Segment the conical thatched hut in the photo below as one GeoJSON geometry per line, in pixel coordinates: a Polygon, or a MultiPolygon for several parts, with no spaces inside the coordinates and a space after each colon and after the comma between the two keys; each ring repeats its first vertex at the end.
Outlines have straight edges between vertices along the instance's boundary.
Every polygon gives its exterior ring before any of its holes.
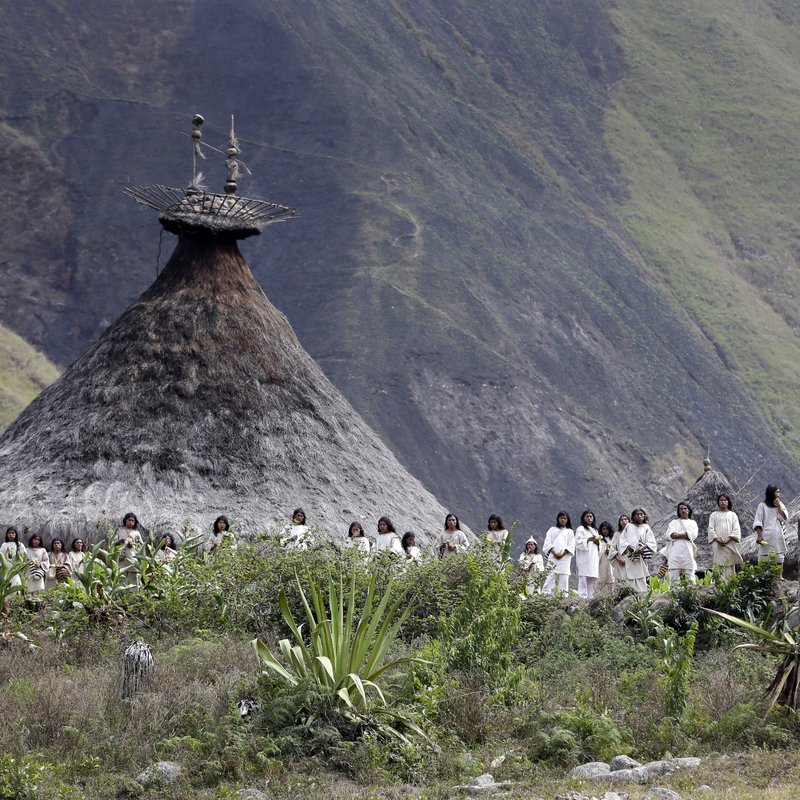
{"type": "MultiPolygon", "coordinates": [[[[688,491],[682,500],[692,507],[694,520],[698,523],[699,534],[696,541],[698,570],[709,570],[712,565],[712,548],[708,541],[708,524],[711,513],[717,510],[717,498],[720,493],[730,494],[741,525],[743,544],[752,536],[752,526],[754,511],[748,498],[741,498],[723,473],[708,467],[688,491]]],[[[665,533],[670,521],[676,517],[675,511],[653,523],[652,527],[660,547],[667,543],[665,533]]]]}
{"type": "MultiPolygon", "coordinates": [[[[351,520],[359,518],[372,533],[378,516],[388,514],[400,530],[410,528],[422,535],[440,530],[446,510],[401,465],[334,387],[301,346],[285,317],[270,304],[239,251],[237,240],[259,232],[264,224],[296,215],[291,209],[235,196],[235,140],[231,137],[226,194],[209,194],[191,186],[186,192],[158,186],[131,191],[138,201],[158,209],[163,227],[179,236],[176,250],[152,286],[48,389],[25,410],[0,440],[0,522],[41,531],[47,538],[57,534],[95,536],[104,521],[117,525],[124,511],[133,510],[147,529],[181,528],[187,525],[206,531],[218,514],[227,514],[243,533],[260,531],[288,521],[295,506],[304,507],[309,523],[342,538],[351,520]]],[[[195,121],[195,142],[199,141],[199,116],[195,121]]]]}

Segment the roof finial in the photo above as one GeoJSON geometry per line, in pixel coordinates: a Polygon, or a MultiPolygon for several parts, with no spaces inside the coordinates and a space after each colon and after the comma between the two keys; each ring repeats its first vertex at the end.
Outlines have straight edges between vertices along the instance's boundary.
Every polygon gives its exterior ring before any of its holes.
{"type": "Polygon", "coordinates": [[[197,157],[204,158],[200,145],[202,137],[200,127],[205,121],[203,116],[199,114],[195,114],[192,119],[193,130],[191,134],[193,150],[192,169],[192,177],[190,185],[187,190],[187,194],[200,194],[201,190],[199,186],[200,178],[197,168],[197,157]]]}
{"type": "Polygon", "coordinates": [[[226,181],[224,185],[224,190],[226,194],[231,195],[235,194],[237,187],[236,179],[239,173],[238,162],[236,158],[240,152],[234,129],[234,115],[231,115],[231,122],[226,162],[226,181]]]}

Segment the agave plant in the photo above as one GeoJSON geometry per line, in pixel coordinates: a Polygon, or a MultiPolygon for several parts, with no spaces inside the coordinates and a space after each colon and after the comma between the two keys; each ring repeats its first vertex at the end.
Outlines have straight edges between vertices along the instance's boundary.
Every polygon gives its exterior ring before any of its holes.
{"type": "Polygon", "coordinates": [[[795,607],[784,618],[781,628],[776,633],[752,622],[718,611],[706,609],[710,613],[740,627],[759,639],[759,643],[747,643],[736,645],[735,649],[748,649],[766,653],[782,658],[774,678],[767,691],[768,706],[764,718],[778,705],[786,706],[794,710],[800,710],[800,627],[791,627],[789,620],[799,608],[795,607]]]}
{"type": "MultiPolygon", "coordinates": [[[[357,608],[356,575],[354,570],[351,574],[349,589],[345,592],[342,575],[336,580],[329,575],[326,593],[308,574],[309,593],[305,592],[296,572],[295,580],[307,622],[299,625],[291,611],[284,589],[279,593],[279,604],[283,618],[293,635],[293,642],[285,638],[278,642],[283,664],[260,639],[254,639],[252,645],[260,664],[292,686],[310,679],[321,693],[330,694],[349,712],[359,715],[368,712],[389,718],[419,735],[424,736],[422,730],[399,710],[389,708],[384,692],[377,681],[388,670],[398,665],[421,661],[410,657],[402,657],[387,661],[387,654],[401,627],[412,611],[402,594],[391,601],[393,582],[390,578],[381,598],[376,602],[376,576],[371,574],[364,603],[357,608]],[[378,702],[377,708],[368,695],[372,695],[378,702]],[[303,627],[307,625],[308,633],[304,635],[303,627]]],[[[380,725],[386,732],[406,740],[393,726],[380,725]]]]}

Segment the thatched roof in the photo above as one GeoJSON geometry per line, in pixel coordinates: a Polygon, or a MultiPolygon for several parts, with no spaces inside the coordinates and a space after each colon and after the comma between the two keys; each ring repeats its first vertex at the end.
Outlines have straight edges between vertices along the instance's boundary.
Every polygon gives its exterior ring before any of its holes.
{"type": "Polygon", "coordinates": [[[0,525],[28,526],[48,536],[59,534],[92,536],[103,521],[118,525],[123,513],[132,509],[148,529],[180,528],[187,522],[205,531],[217,515],[226,513],[242,532],[254,532],[288,521],[294,507],[304,506],[310,524],[342,537],[352,519],[362,520],[370,533],[379,515],[388,514],[399,530],[439,533],[446,509],[407,472],[322,373],[298,341],[285,317],[268,302],[232,237],[186,227],[169,262],[152,286],[49,388],[30,405],[0,439],[0,525]]]}
{"type": "MultiPolygon", "coordinates": [[[[693,508],[693,519],[698,523],[699,533],[697,541],[697,565],[700,570],[710,569],[712,565],[712,553],[711,546],[708,542],[708,524],[711,513],[717,509],[717,496],[721,493],[730,494],[734,509],[739,518],[742,532],[742,541],[740,551],[745,559],[755,560],[757,548],[753,531],[753,522],[756,508],[749,493],[736,491],[723,473],[713,469],[707,469],[689,490],[683,500],[693,508]]],[[[787,534],[787,543],[789,550],[787,557],[787,564],[790,569],[796,568],[798,553],[796,524],[789,524],[787,534]]],[[[676,517],[675,511],[653,523],[652,527],[660,547],[667,543],[665,533],[670,521],[676,517]]]]}

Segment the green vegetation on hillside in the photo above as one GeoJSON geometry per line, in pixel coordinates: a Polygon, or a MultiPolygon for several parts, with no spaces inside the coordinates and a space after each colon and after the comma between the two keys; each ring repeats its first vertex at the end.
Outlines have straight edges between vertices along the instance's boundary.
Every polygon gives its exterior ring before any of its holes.
{"type": "Polygon", "coordinates": [[[31,401],[45,388],[57,379],[59,373],[56,367],[42,354],[37,351],[23,339],[0,324],[0,431],[4,430],[31,401]]]}
{"type": "Polygon", "coordinates": [[[800,409],[796,387],[800,348],[800,232],[798,174],[800,167],[800,30],[797,17],[789,17],[790,3],[669,0],[655,4],[634,0],[616,5],[613,12],[627,64],[625,76],[616,84],[606,118],[606,138],[627,179],[630,196],[618,205],[618,214],[651,272],[687,311],[686,324],[696,324],[714,345],[723,361],[755,397],[795,455],[800,454],[800,409]]]}

